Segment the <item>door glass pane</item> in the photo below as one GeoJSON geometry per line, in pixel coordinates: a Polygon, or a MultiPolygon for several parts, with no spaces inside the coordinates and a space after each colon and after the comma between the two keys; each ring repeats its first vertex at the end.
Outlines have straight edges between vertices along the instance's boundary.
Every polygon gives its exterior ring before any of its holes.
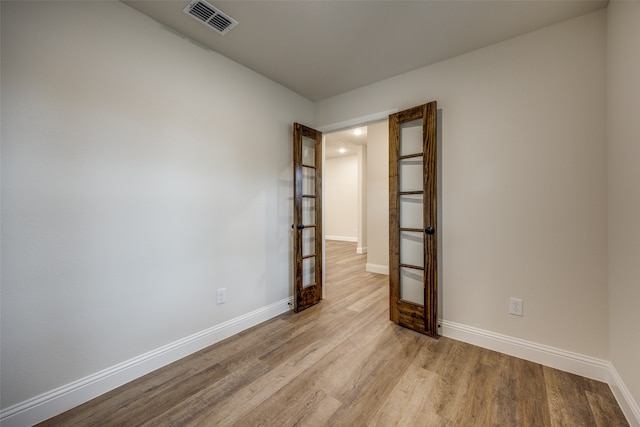
{"type": "Polygon", "coordinates": [[[315,166],[315,147],[316,143],[314,139],[303,136],[302,139],[302,165],[315,166]]]}
{"type": "Polygon", "coordinates": [[[302,281],[303,287],[307,287],[315,284],[315,257],[311,257],[302,260],[302,281]]]}
{"type": "Polygon", "coordinates": [[[423,191],[423,156],[413,158],[403,159],[399,161],[399,191],[423,191]]]}
{"type": "Polygon", "coordinates": [[[399,197],[399,203],[400,213],[399,220],[401,228],[423,228],[423,197],[422,193],[417,195],[403,195],[399,197]]]}
{"type": "Polygon", "coordinates": [[[312,168],[302,167],[302,195],[315,195],[315,169],[312,168]]]}
{"type": "Polygon", "coordinates": [[[315,243],[316,245],[315,236],[315,228],[304,228],[302,231],[302,256],[313,255],[315,254],[315,243]]]}
{"type": "Polygon", "coordinates": [[[400,232],[400,264],[408,264],[420,267],[424,267],[424,233],[420,232],[400,232]]]}
{"type": "Polygon", "coordinates": [[[423,152],[423,127],[422,118],[410,122],[400,123],[400,148],[399,152],[400,156],[414,154],[423,152]]]}
{"type": "Polygon", "coordinates": [[[424,278],[423,271],[404,267],[400,267],[400,298],[405,301],[411,302],[418,305],[423,306],[424,304],[424,278]]]}
{"type": "Polygon", "coordinates": [[[315,205],[316,200],[313,198],[302,198],[302,221],[304,225],[315,225],[316,218],[315,205]]]}

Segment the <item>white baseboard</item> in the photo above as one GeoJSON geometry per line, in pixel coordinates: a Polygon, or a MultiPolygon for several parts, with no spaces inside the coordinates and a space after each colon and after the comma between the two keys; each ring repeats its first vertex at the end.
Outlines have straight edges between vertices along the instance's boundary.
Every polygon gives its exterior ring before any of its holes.
{"type": "Polygon", "coordinates": [[[368,272],[380,274],[389,275],[389,267],[385,265],[380,265],[368,263],[366,265],[366,271],[368,272]]]}
{"type": "Polygon", "coordinates": [[[357,254],[366,254],[367,252],[367,247],[357,247],[357,251],[356,249],[357,254]]]}
{"type": "Polygon", "coordinates": [[[61,413],[166,365],[236,334],[290,310],[292,298],[290,297],[222,323],[149,352],[51,391],[12,406],[0,412],[0,424],[4,427],[18,427],[31,426],[61,413]]]}
{"type": "Polygon", "coordinates": [[[348,242],[357,242],[357,237],[339,236],[329,235],[325,235],[325,240],[343,241],[348,242]]]}
{"type": "Polygon", "coordinates": [[[610,373],[611,377],[609,383],[612,391],[627,420],[632,427],[640,427],[640,407],[636,401],[633,398],[629,390],[622,380],[614,366],[610,362],[610,373]]]}
{"type": "Polygon", "coordinates": [[[447,337],[516,357],[575,374],[588,378],[608,383],[621,408],[630,424],[635,427],[640,427],[640,409],[612,364],[608,361],[516,338],[485,330],[441,319],[441,335],[447,337]]]}
{"type": "Polygon", "coordinates": [[[537,363],[564,371],[600,381],[609,382],[609,362],[605,360],[591,357],[512,337],[453,322],[442,320],[442,335],[448,337],[537,363]]]}
{"type": "MultiPolygon", "coordinates": [[[[290,297],[233,319],[167,345],[23,402],[12,406],[0,412],[0,424],[4,427],[19,427],[30,426],[50,418],[177,360],[290,310],[292,298],[290,297]]],[[[640,427],[640,408],[611,362],[575,353],[445,320],[440,320],[442,336],[458,340],[579,375],[608,383],[620,406],[631,426],[640,427]]],[[[366,271],[382,274],[388,274],[388,267],[374,264],[367,264],[366,271]]]]}

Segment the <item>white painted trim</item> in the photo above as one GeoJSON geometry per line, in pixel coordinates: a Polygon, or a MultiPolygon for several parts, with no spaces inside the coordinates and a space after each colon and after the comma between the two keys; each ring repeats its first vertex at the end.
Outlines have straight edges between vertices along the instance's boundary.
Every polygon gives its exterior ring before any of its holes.
{"type": "Polygon", "coordinates": [[[326,235],[325,236],[325,240],[341,241],[358,243],[357,242],[357,237],[340,236],[326,235]]]}
{"type": "Polygon", "coordinates": [[[365,254],[367,253],[367,249],[369,249],[366,247],[357,247],[357,254],[365,254]]]}
{"type": "MultiPolygon", "coordinates": [[[[293,303],[293,296],[230,320],[119,364],[8,408],[0,412],[0,422],[3,427],[17,427],[30,426],[50,418],[177,360],[290,310],[293,303]]],[[[441,319],[443,336],[458,340],[558,369],[608,383],[623,412],[632,427],[640,427],[640,408],[611,362],[524,340],[441,319]]],[[[388,266],[367,264],[366,271],[382,274],[388,274],[388,266]]]]}
{"type": "Polygon", "coordinates": [[[45,420],[90,400],[144,375],[218,342],[288,311],[291,309],[292,297],[289,297],[235,318],[126,361],[10,407],[0,412],[0,424],[4,427],[17,427],[30,426],[45,420]]]}
{"type": "Polygon", "coordinates": [[[344,130],[349,128],[363,126],[384,120],[387,120],[389,115],[401,111],[397,108],[371,114],[348,120],[319,127],[316,129],[324,134],[336,131],[344,130]]]}
{"type": "Polygon", "coordinates": [[[612,392],[625,416],[626,416],[627,420],[632,427],[640,427],[640,407],[631,394],[629,390],[626,386],[612,363],[610,363],[610,373],[611,377],[609,382],[612,392]]]}
{"type": "Polygon", "coordinates": [[[589,378],[608,383],[622,410],[632,427],[640,427],[640,409],[612,364],[608,361],[524,340],[445,320],[440,320],[441,327],[441,334],[446,337],[465,342],[502,353],[589,378]]]}
{"type": "Polygon", "coordinates": [[[609,362],[605,360],[591,357],[517,338],[449,321],[441,320],[442,335],[448,337],[537,363],[564,371],[600,381],[609,382],[609,362]]]}
{"type": "Polygon", "coordinates": [[[366,271],[368,272],[380,274],[389,275],[389,267],[385,265],[380,265],[368,263],[366,265],[366,271]]]}

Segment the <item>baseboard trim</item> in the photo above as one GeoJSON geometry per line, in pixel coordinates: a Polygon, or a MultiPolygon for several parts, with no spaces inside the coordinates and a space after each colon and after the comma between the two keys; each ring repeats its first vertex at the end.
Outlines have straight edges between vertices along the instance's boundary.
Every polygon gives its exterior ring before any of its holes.
{"type": "Polygon", "coordinates": [[[612,392],[629,423],[633,427],[640,427],[640,407],[637,402],[633,398],[631,393],[622,380],[617,371],[612,363],[610,363],[610,372],[611,378],[609,382],[612,392]]]}
{"type": "Polygon", "coordinates": [[[21,427],[34,425],[103,394],[157,369],[234,335],[290,310],[293,298],[289,297],[174,342],[56,389],[12,406],[0,412],[0,424],[4,427],[21,427]]]}
{"type": "Polygon", "coordinates": [[[357,243],[357,237],[340,236],[330,235],[325,235],[325,240],[342,241],[349,242],[353,242],[357,243]]]}
{"type": "Polygon", "coordinates": [[[612,364],[608,361],[544,345],[465,325],[445,320],[441,320],[442,329],[441,334],[446,337],[469,343],[478,346],[568,372],[603,382],[608,383],[622,410],[630,424],[635,427],[640,427],[640,409],[626,386],[612,364]]]}
{"type": "Polygon", "coordinates": [[[366,265],[366,271],[368,272],[380,274],[389,275],[389,267],[385,265],[380,265],[368,263],[366,265]]]}
{"type": "MultiPolygon", "coordinates": [[[[0,424],[4,427],[18,427],[31,426],[61,413],[177,360],[290,310],[292,298],[290,297],[220,324],[124,362],[8,408],[0,412],[0,424]]],[[[465,342],[568,372],[608,383],[614,395],[631,426],[640,427],[640,408],[611,362],[524,340],[441,319],[443,336],[465,342]]],[[[367,264],[366,271],[388,275],[388,267],[374,264],[367,264]]]]}
{"type": "Polygon", "coordinates": [[[600,381],[609,382],[609,362],[605,360],[591,357],[517,338],[453,322],[442,320],[442,335],[451,338],[470,343],[485,348],[541,364],[550,367],[600,381]]]}
{"type": "Polygon", "coordinates": [[[357,251],[356,249],[357,254],[366,254],[367,252],[367,247],[357,247],[357,251]]]}

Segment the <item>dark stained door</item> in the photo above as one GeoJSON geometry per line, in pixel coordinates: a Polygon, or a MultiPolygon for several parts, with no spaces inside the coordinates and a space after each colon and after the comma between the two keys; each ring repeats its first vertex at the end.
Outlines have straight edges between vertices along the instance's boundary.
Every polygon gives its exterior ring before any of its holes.
{"type": "Polygon", "coordinates": [[[295,281],[295,299],[294,310],[298,312],[318,303],[322,298],[322,157],[322,133],[295,122],[294,127],[294,223],[295,281]]]}
{"type": "Polygon", "coordinates": [[[437,220],[436,119],[437,105],[434,101],[389,116],[389,187],[390,277],[390,319],[400,325],[434,337],[438,337],[437,306],[437,220]]]}

